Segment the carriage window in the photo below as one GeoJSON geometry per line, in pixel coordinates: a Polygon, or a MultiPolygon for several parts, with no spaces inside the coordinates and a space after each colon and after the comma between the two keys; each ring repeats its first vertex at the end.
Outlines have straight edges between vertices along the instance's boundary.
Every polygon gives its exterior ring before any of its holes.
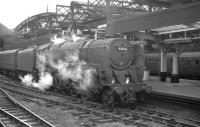
{"type": "Polygon", "coordinates": [[[198,65],[199,64],[199,60],[195,60],[195,64],[198,65]]]}

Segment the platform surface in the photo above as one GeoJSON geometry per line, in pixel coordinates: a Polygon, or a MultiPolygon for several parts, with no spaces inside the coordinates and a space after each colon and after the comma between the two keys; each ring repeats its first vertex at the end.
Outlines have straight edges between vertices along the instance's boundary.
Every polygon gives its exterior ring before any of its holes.
{"type": "Polygon", "coordinates": [[[187,99],[200,100],[200,81],[194,80],[192,80],[180,79],[180,83],[170,83],[170,78],[167,78],[167,82],[162,82],[160,81],[160,77],[150,76],[148,81],[144,81],[144,83],[145,83],[152,86],[152,89],[153,93],[159,93],[168,95],[173,96],[187,98],[187,99]]]}

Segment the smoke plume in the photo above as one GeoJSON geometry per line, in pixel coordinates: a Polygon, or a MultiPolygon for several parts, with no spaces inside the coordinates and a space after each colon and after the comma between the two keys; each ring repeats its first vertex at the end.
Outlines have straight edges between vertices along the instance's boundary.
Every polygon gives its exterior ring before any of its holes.
{"type": "Polygon", "coordinates": [[[22,83],[26,84],[28,86],[32,86],[32,84],[33,76],[30,74],[26,74],[28,75],[23,76],[25,77],[19,76],[20,80],[21,78],[22,83]]]}
{"type": "Polygon", "coordinates": [[[88,67],[87,63],[82,60],[79,59],[79,52],[74,50],[75,51],[71,51],[67,50],[65,52],[61,51],[57,52],[53,51],[50,51],[47,55],[46,53],[46,58],[48,58],[48,61],[46,61],[49,65],[49,66],[55,70],[61,79],[65,81],[70,79],[71,80],[77,85],[75,87],[78,89],[85,90],[92,85],[93,81],[93,75],[95,74],[95,70],[92,68],[88,67]]]}
{"type": "Polygon", "coordinates": [[[65,42],[65,39],[61,38],[57,38],[56,35],[55,36],[51,38],[51,41],[55,44],[59,44],[65,42]]]}
{"type": "Polygon", "coordinates": [[[39,88],[39,89],[44,91],[44,90],[49,88],[52,84],[53,82],[53,78],[50,73],[46,72],[42,72],[40,76],[40,78],[38,83],[36,82],[34,82],[32,83],[34,87],[39,88]]]}
{"type": "Polygon", "coordinates": [[[25,85],[35,87],[37,88],[44,91],[44,90],[48,88],[52,85],[53,81],[53,78],[50,73],[46,72],[43,72],[40,74],[39,81],[37,82],[32,79],[34,79],[32,75],[30,74],[28,74],[23,77],[20,76],[20,78],[22,81],[22,83],[27,84],[25,85]]]}
{"type": "MultiPolygon", "coordinates": [[[[67,50],[56,49],[52,49],[41,52],[40,54],[37,54],[37,63],[36,67],[39,71],[39,78],[38,82],[36,82],[31,74],[26,75],[23,77],[20,76],[20,78],[25,85],[30,86],[36,87],[42,90],[44,90],[50,87],[53,83],[53,79],[52,72],[59,78],[64,81],[70,80],[74,82],[70,85],[74,85],[76,89],[82,90],[86,90],[93,85],[94,74],[96,73],[94,69],[88,66],[88,64],[84,61],[79,59],[79,51],[77,50],[67,50]]],[[[67,41],[68,42],[61,40],[63,39],[57,39],[55,38],[51,41],[53,41],[55,45],[61,43],[75,43],[77,42],[67,41]]],[[[72,35],[73,40],[79,39],[76,35],[72,35]]],[[[70,84],[65,84],[68,85],[70,84]]]]}

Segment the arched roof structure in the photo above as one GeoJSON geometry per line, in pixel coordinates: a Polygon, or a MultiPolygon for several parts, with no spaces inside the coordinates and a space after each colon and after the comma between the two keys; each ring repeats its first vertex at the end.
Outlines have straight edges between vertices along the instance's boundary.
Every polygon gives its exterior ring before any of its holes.
{"type": "Polygon", "coordinates": [[[21,22],[20,24],[15,27],[14,31],[19,35],[27,35],[31,37],[36,37],[48,34],[49,33],[54,33],[60,31],[61,27],[60,28],[60,24],[57,23],[57,16],[55,12],[47,12],[45,13],[41,13],[30,17],[21,22]]]}

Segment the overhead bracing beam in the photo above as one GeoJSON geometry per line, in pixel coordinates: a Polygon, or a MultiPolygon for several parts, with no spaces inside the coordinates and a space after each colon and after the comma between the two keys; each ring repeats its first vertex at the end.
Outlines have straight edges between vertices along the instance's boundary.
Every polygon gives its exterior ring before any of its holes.
{"type": "Polygon", "coordinates": [[[156,12],[149,14],[148,14],[141,16],[125,18],[120,19],[116,20],[112,20],[112,21],[108,23],[108,31],[106,31],[110,34],[119,33],[123,33],[133,31],[140,31],[167,26],[177,25],[182,24],[190,24],[195,22],[200,21],[200,15],[199,17],[200,7],[200,2],[195,2],[197,3],[193,3],[181,6],[168,9],[164,11],[156,12]]]}
{"type": "Polygon", "coordinates": [[[59,30],[68,28],[71,25],[73,29],[82,28],[91,28],[99,26],[97,25],[105,24],[106,22],[106,18],[110,20],[121,17],[121,16],[132,15],[139,15],[153,11],[170,7],[170,3],[165,1],[155,0],[89,0],[85,3],[76,2],[72,1],[70,6],[61,5],[57,5],[56,8],[56,13],[51,13],[49,12],[36,15],[29,18],[24,21],[18,25],[15,29],[16,32],[21,35],[28,34],[32,35],[37,36],[43,35],[59,29],[59,30]]]}
{"type": "MultiPolygon", "coordinates": [[[[139,15],[152,11],[153,8],[157,8],[164,9],[169,7],[171,3],[165,2],[161,2],[158,0],[143,0],[142,2],[137,0],[88,0],[87,3],[79,2],[72,1],[70,7],[68,6],[57,5],[58,10],[57,13],[58,15],[66,16],[61,18],[65,19],[62,21],[65,22],[70,23],[73,27],[75,29],[80,27],[85,28],[89,28],[96,27],[99,25],[107,23],[105,19],[107,16],[107,20],[112,20],[112,18],[117,18],[121,16],[130,15],[139,15]],[[62,12],[60,8],[62,8],[63,12],[62,12]],[[151,9],[151,10],[148,9],[152,8],[151,9]]],[[[62,23],[65,24],[67,23],[62,23]]]]}

